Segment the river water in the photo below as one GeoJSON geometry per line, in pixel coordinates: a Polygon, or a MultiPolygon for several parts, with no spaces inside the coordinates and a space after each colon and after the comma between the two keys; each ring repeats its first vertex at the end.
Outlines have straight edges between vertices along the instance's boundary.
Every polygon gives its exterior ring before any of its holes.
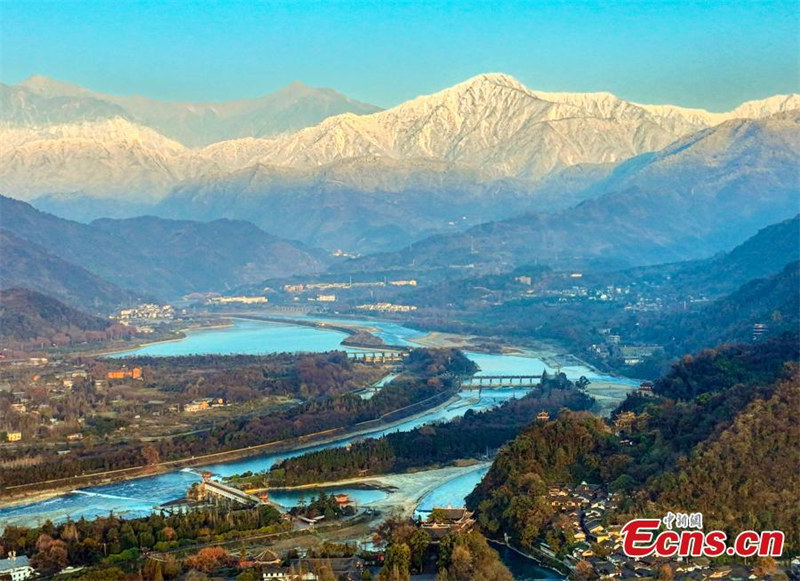
{"type": "MultiPolygon", "coordinates": [[[[388,428],[282,453],[265,454],[241,460],[179,471],[112,484],[86,488],[39,502],[0,509],[0,527],[11,524],[33,526],[50,519],[55,522],[84,517],[88,519],[113,513],[133,518],[148,514],[161,504],[183,496],[190,485],[200,480],[199,472],[207,469],[220,478],[248,471],[263,471],[286,458],[308,451],[341,446],[366,436],[376,437],[395,431],[408,431],[426,423],[462,416],[469,408],[477,411],[495,406],[510,398],[522,397],[527,391],[523,389],[497,389],[480,392],[463,391],[454,402],[388,428]]],[[[166,356],[205,353],[230,353],[263,354],[289,351],[304,352],[319,352],[342,348],[341,342],[347,335],[338,331],[305,326],[236,319],[230,327],[190,331],[183,340],[153,344],[114,356],[139,355],[166,356]]],[[[555,371],[535,356],[487,354],[467,352],[468,356],[480,366],[480,374],[493,375],[539,374],[542,370],[555,371]]],[[[485,469],[469,471],[443,483],[421,500],[418,510],[425,511],[436,505],[459,505],[485,473],[485,469]]],[[[349,324],[357,323],[368,326],[389,345],[413,345],[424,333],[392,323],[347,320],[349,324]]],[[[561,369],[573,380],[583,375],[611,386],[606,396],[616,401],[636,384],[632,381],[597,375],[587,368],[576,366],[561,369]]],[[[343,487],[329,492],[345,492],[362,506],[386,497],[386,492],[343,487]]],[[[294,505],[309,492],[276,492],[273,499],[281,505],[294,505]]],[[[543,570],[534,567],[536,576],[543,570]]]]}

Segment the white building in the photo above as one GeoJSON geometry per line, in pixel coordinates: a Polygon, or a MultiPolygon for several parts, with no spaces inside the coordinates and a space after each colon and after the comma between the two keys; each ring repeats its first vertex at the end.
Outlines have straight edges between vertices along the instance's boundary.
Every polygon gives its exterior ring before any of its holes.
{"type": "Polygon", "coordinates": [[[11,581],[22,581],[31,578],[34,573],[34,569],[30,566],[28,556],[16,556],[16,552],[10,552],[7,559],[0,560],[0,578],[10,578],[11,581]]]}
{"type": "Polygon", "coordinates": [[[221,297],[213,297],[207,300],[209,304],[231,304],[235,303],[246,304],[264,304],[268,303],[268,298],[263,296],[223,296],[221,297]]]}

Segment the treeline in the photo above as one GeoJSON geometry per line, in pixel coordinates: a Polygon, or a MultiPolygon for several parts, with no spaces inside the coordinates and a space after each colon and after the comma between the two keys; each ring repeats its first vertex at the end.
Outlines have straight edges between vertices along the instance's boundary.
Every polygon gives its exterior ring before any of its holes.
{"type": "Polygon", "coordinates": [[[445,537],[438,543],[434,543],[427,532],[406,520],[391,518],[380,525],[375,538],[386,545],[384,565],[378,576],[378,581],[409,581],[411,573],[436,573],[436,579],[442,581],[512,581],[513,577],[483,536],[476,530],[464,533],[452,533],[445,537]]]}
{"type": "Polygon", "coordinates": [[[754,324],[763,324],[763,336],[777,336],[800,326],[800,244],[797,237],[798,217],[766,228],[730,252],[704,260],[635,268],[618,271],[584,271],[578,281],[567,272],[552,272],[537,266],[522,267],[506,275],[483,275],[434,283],[398,292],[399,299],[418,305],[420,309],[403,317],[416,328],[507,338],[523,343],[532,337],[555,340],[571,352],[606,370],[614,370],[636,378],[656,378],[668,370],[671,363],[684,354],[726,342],[750,341],[754,324]],[[626,365],[623,350],[614,344],[604,344],[607,334],[606,329],[622,337],[622,345],[648,344],[660,346],[643,363],[635,366],[626,365]],[[576,288],[591,293],[603,292],[608,288],[624,288],[625,292],[608,300],[592,300],[585,296],[552,296],[576,288]],[[530,285],[521,283],[520,276],[530,277],[530,285]],[[605,345],[601,355],[595,345],[605,345]]]}
{"type": "Polygon", "coordinates": [[[462,417],[445,422],[422,426],[407,432],[392,433],[377,439],[367,439],[353,443],[346,449],[326,449],[291,458],[273,466],[267,477],[269,484],[276,486],[289,486],[354,477],[358,475],[405,471],[409,469],[445,464],[461,459],[474,458],[496,449],[513,438],[543,410],[554,416],[562,409],[586,410],[592,407],[594,400],[574,386],[563,373],[552,377],[544,377],[539,388],[519,399],[508,400],[496,408],[480,412],[470,410],[462,417]]]}
{"type": "Polygon", "coordinates": [[[576,484],[584,480],[624,494],[620,515],[658,514],[668,511],[703,512],[707,529],[718,527],[732,534],[747,529],[785,531],[789,548],[800,548],[800,506],[791,496],[800,486],[800,418],[796,412],[800,398],[800,374],[798,370],[798,336],[795,332],[758,344],[727,346],[682,359],[656,386],[657,397],[630,396],[607,421],[581,413],[565,413],[553,422],[533,424],[499,453],[488,474],[468,499],[468,505],[479,512],[479,522],[489,534],[506,533],[523,546],[530,546],[546,531],[559,530],[550,520],[556,516],[545,495],[549,486],[576,484]]]}
{"type": "MultiPolygon", "coordinates": [[[[101,566],[110,570],[114,568],[132,572],[139,570],[141,552],[151,550],[163,552],[182,547],[247,537],[254,534],[265,534],[284,531],[292,526],[281,522],[280,513],[272,507],[265,506],[232,512],[212,510],[173,515],[154,514],[143,518],[124,520],[113,515],[92,520],[68,521],[58,525],[48,522],[37,528],[6,526],[0,538],[0,544],[6,553],[12,551],[30,556],[33,565],[39,574],[46,575],[59,571],[68,565],[75,567],[101,566]]],[[[183,567],[177,560],[166,560],[170,568],[161,572],[165,578],[176,577],[183,567]]],[[[98,579],[113,578],[111,571],[104,577],[101,573],[98,579]]]]}
{"type": "Polygon", "coordinates": [[[139,441],[88,448],[75,448],[69,456],[58,456],[51,452],[46,461],[32,466],[5,468],[0,475],[0,485],[11,486],[116,469],[155,465],[161,462],[296,438],[326,430],[349,427],[359,423],[380,418],[388,413],[437,396],[445,397],[457,387],[459,378],[462,374],[474,372],[476,365],[456,349],[416,349],[407,358],[406,371],[368,400],[351,393],[336,395],[325,394],[292,408],[265,415],[235,418],[216,424],[207,431],[144,443],[139,441]]]}
{"type": "Polygon", "coordinates": [[[0,343],[5,348],[23,350],[50,348],[54,346],[61,347],[71,344],[90,343],[130,337],[136,334],[135,328],[112,323],[105,319],[79,311],[53,298],[35,291],[24,288],[0,289],[0,343]]]}
{"type": "MultiPolygon", "coordinates": [[[[307,399],[325,395],[336,395],[355,389],[378,379],[381,371],[373,366],[368,366],[351,361],[345,352],[336,351],[327,353],[312,354],[236,355],[206,355],[163,357],[137,357],[123,359],[124,363],[130,367],[142,367],[144,386],[161,391],[180,394],[187,400],[204,397],[222,397],[227,401],[235,403],[251,401],[263,396],[286,396],[307,399]]],[[[102,372],[112,364],[106,361],[92,361],[91,365],[94,372],[102,372]]]]}
{"type": "Polygon", "coordinates": [[[554,421],[533,424],[499,452],[486,476],[467,498],[467,507],[478,511],[480,525],[490,536],[506,532],[519,545],[530,548],[556,513],[547,496],[548,486],[555,484],[570,484],[585,481],[600,482],[615,475],[608,472],[614,454],[613,433],[604,420],[586,412],[565,412],[554,421]]]}

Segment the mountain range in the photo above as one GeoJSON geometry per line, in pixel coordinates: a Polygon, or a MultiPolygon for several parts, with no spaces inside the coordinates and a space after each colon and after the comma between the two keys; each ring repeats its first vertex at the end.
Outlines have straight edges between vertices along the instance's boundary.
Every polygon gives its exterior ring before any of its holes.
{"type": "Polygon", "coordinates": [[[71,305],[93,310],[147,297],[174,299],[191,292],[222,291],[288,273],[307,274],[320,271],[326,267],[325,253],[265,233],[250,223],[223,219],[207,223],[168,220],[147,216],[123,220],[101,219],[88,225],[63,219],[40,211],[23,202],[0,196],[0,233],[3,237],[2,285],[24,287],[45,292],[71,305]],[[78,278],[81,292],[69,285],[78,278]]]}
{"type": "Polygon", "coordinates": [[[500,272],[520,265],[538,263],[561,268],[621,268],[706,257],[739,244],[765,226],[792,217],[798,212],[800,149],[800,112],[790,111],[760,120],[731,120],[678,141],[658,152],[640,155],[617,166],[607,177],[596,182],[584,201],[574,207],[551,214],[531,213],[506,220],[486,223],[460,233],[430,237],[401,250],[372,256],[350,263],[345,268],[372,271],[385,269],[440,268],[468,268],[480,272],[500,272]]]}
{"type": "Polygon", "coordinates": [[[151,295],[126,290],[79,265],[68,261],[52,253],[43,247],[30,241],[16,236],[4,229],[0,229],[0,248],[2,255],[0,262],[0,286],[7,289],[16,288],[26,288],[55,298],[71,306],[98,313],[109,313],[121,305],[135,304],[153,299],[151,295]]]}
{"type": "MultiPolygon", "coordinates": [[[[107,214],[120,217],[148,213],[179,219],[246,219],[275,234],[331,249],[339,247],[359,252],[392,249],[433,234],[450,232],[530,211],[553,212],[628,185],[631,172],[643,183],[642,163],[656,168],[648,154],[669,158],[672,150],[697,140],[713,148],[708,131],[721,140],[736,137],[715,130],[738,119],[761,120],[800,108],[800,95],[776,96],[746,103],[728,113],[632,103],[606,93],[547,93],[529,89],[507,74],[485,74],[431,95],[421,96],[384,111],[330,91],[294,85],[265,98],[217,104],[164,103],[139,97],[113,97],[40,77],[2,88],[3,117],[0,132],[0,192],[36,203],[40,208],[83,221],[107,214]]],[[[700,164],[711,160],[702,158],[702,148],[693,147],[700,164]]],[[[664,158],[657,168],[671,172],[664,158]]]]}
{"type": "Polygon", "coordinates": [[[140,96],[117,96],[91,91],[76,85],[35,75],[14,86],[0,84],[0,122],[18,126],[34,126],[57,125],[122,118],[136,124],[152,128],[166,137],[179,142],[188,147],[201,147],[215,142],[246,137],[266,137],[298,130],[318,123],[327,117],[344,113],[366,114],[380,111],[378,107],[352,100],[331,89],[315,88],[296,82],[276,92],[257,98],[215,103],[167,102],[140,96]]]}

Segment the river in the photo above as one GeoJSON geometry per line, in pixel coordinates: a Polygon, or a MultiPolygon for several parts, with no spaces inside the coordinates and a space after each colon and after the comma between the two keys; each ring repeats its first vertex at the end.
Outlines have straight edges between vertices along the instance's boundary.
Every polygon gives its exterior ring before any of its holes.
{"type": "MultiPolygon", "coordinates": [[[[121,516],[136,517],[148,514],[161,504],[183,496],[190,485],[200,480],[199,470],[207,470],[220,477],[251,471],[256,472],[269,469],[273,464],[306,451],[342,446],[368,435],[374,437],[395,431],[408,431],[426,423],[450,419],[462,415],[469,409],[480,410],[495,406],[509,398],[520,397],[527,392],[523,389],[484,390],[479,396],[475,391],[462,391],[453,402],[387,428],[281,453],[266,454],[236,461],[173,472],[78,490],[42,501],[0,509],[0,526],[13,524],[31,526],[50,520],[55,522],[83,517],[89,519],[112,512],[121,516]]],[[[340,348],[346,334],[332,329],[240,319],[235,319],[230,327],[188,331],[183,340],[152,344],[113,356],[142,355],[163,356],[205,353],[231,353],[262,354],[288,351],[319,352],[340,348]]],[[[466,355],[480,366],[480,374],[490,375],[552,373],[553,369],[531,353],[516,355],[475,353],[467,351],[466,355]]],[[[486,472],[482,470],[468,470],[443,482],[421,499],[418,510],[425,511],[434,505],[459,504],[486,472]]],[[[414,345],[425,333],[392,323],[346,320],[341,323],[366,325],[389,345],[414,345]]],[[[614,402],[635,385],[633,381],[598,375],[588,368],[573,366],[561,368],[572,380],[584,375],[594,382],[606,386],[603,395],[614,402]]],[[[330,491],[348,493],[362,506],[387,498],[386,492],[341,486],[330,491]]],[[[281,505],[293,505],[309,492],[279,492],[273,498],[281,505]]]]}

